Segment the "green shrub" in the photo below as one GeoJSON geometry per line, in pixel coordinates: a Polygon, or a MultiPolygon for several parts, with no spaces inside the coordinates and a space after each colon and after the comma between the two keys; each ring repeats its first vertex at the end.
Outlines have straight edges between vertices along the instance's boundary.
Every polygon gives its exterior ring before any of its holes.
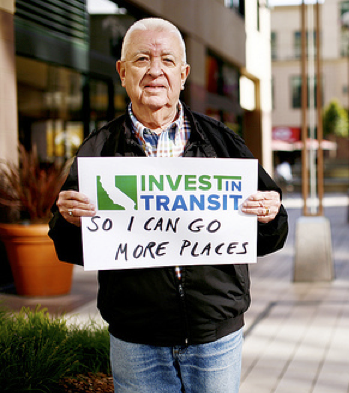
{"type": "Polygon", "coordinates": [[[325,136],[330,135],[336,135],[342,137],[348,137],[348,114],[346,110],[345,110],[337,99],[333,99],[324,110],[323,117],[323,131],[325,136]]]}
{"type": "Polygon", "coordinates": [[[58,391],[58,383],[61,378],[89,372],[96,373],[100,371],[109,373],[109,336],[107,329],[99,327],[92,322],[82,328],[76,326],[68,327],[65,318],[52,318],[46,310],[38,308],[33,311],[25,307],[18,313],[7,313],[0,310],[0,380],[1,392],[53,392],[58,391]]]}
{"type": "Polygon", "coordinates": [[[106,374],[110,374],[109,349],[110,342],[108,328],[102,328],[91,319],[90,323],[84,326],[74,326],[70,327],[67,343],[67,345],[76,355],[77,361],[72,368],[74,374],[90,372],[95,373],[101,372],[106,374]]]}

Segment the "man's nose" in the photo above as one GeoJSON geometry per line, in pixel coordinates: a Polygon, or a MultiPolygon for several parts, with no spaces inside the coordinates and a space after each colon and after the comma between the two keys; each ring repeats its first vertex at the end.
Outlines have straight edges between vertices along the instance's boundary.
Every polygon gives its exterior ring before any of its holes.
{"type": "Polygon", "coordinates": [[[153,76],[159,76],[163,74],[162,63],[160,58],[156,57],[151,59],[150,62],[148,73],[149,74],[153,76]]]}

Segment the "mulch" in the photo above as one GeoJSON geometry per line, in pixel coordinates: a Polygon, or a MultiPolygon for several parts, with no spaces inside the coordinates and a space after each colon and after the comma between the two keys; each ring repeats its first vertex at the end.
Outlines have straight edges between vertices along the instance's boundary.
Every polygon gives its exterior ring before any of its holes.
{"type": "Polygon", "coordinates": [[[95,392],[114,393],[113,379],[111,376],[101,373],[94,374],[90,373],[86,375],[78,375],[75,377],[65,378],[60,381],[60,387],[62,388],[62,392],[71,393],[91,392],[95,392]]]}

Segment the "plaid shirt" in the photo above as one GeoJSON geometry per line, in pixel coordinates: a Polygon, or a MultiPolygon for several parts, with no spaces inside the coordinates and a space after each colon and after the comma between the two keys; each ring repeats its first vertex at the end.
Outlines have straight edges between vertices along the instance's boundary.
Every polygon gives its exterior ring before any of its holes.
{"type": "MultiPolygon", "coordinates": [[[[141,144],[147,156],[152,157],[178,157],[182,156],[187,142],[189,140],[190,132],[190,123],[184,113],[183,107],[179,101],[178,108],[179,114],[178,119],[171,124],[167,129],[162,131],[159,135],[153,132],[137,120],[132,111],[132,104],[130,103],[128,107],[128,112],[132,121],[132,130],[141,144]]],[[[181,281],[182,275],[182,270],[180,266],[175,266],[175,273],[179,281],[181,281]]]]}
{"type": "Polygon", "coordinates": [[[179,113],[178,119],[171,124],[167,129],[162,131],[159,135],[147,128],[137,120],[132,111],[132,104],[129,104],[128,111],[132,121],[133,131],[148,157],[178,157],[182,156],[187,142],[190,135],[190,124],[184,113],[183,107],[179,101],[178,109],[179,113]]]}

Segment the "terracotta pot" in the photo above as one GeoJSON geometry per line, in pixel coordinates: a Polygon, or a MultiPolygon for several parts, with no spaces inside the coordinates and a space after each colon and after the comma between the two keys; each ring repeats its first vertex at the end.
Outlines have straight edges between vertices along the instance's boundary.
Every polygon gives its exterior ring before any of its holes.
{"type": "Polygon", "coordinates": [[[16,289],[18,295],[33,296],[48,296],[61,295],[69,293],[71,289],[73,265],[59,261],[56,255],[53,243],[48,234],[48,225],[44,224],[40,225],[32,225],[0,224],[0,237],[5,246],[12,272],[16,289]]]}

